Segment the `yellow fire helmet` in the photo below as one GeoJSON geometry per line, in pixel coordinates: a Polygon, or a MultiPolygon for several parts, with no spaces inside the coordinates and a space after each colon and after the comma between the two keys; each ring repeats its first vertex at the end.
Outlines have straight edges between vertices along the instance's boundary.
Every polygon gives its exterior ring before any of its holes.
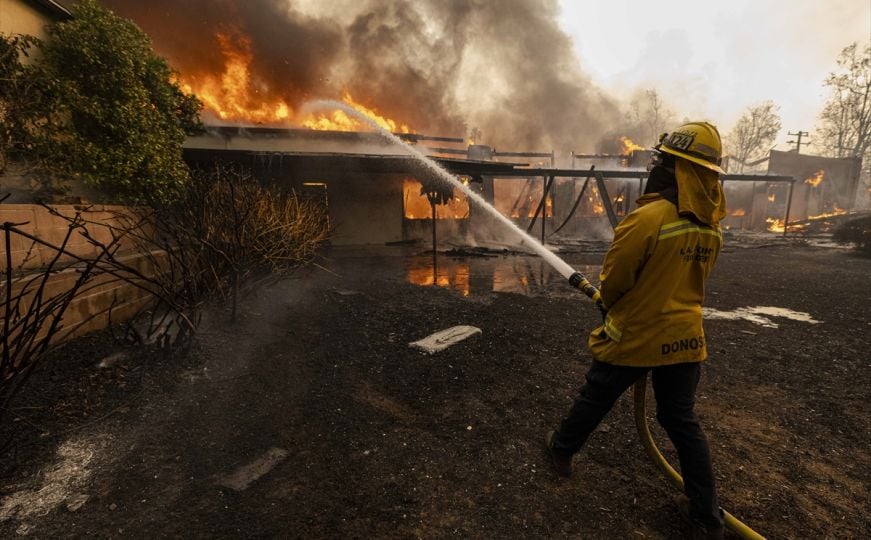
{"type": "Polygon", "coordinates": [[[721,139],[717,128],[708,122],[691,122],[682,125],[670,133],[663,134],[656,149],[688,160],[703,166],[718,173],[725,174],[724,170],[720,167],[721,163],[722,149],[721,139]]]}

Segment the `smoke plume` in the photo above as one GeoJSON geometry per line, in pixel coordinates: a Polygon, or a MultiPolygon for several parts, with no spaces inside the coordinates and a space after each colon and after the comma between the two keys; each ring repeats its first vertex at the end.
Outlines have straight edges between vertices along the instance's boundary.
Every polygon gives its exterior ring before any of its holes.
{"type": "Polygon", "coordinates": [[[133,20],[152,38],[155,49],[189,82],[223,73],[228,50],[249,50],[251,55],[250,99],[281,99],[295,110],[310,98],[337,99],[346,91],[358,102],[398,121],[421,133],[464,137],[475,127],[482,133],[481,142],[503,149],[549,150],[554,148],[588,151],[620,116],[617,105],[593,85],[580,68],[569,37],[557,26],[557,0],[349,0],[325,2],[317,0],[101,0],[104,5],[119,15],[133,20]]]}

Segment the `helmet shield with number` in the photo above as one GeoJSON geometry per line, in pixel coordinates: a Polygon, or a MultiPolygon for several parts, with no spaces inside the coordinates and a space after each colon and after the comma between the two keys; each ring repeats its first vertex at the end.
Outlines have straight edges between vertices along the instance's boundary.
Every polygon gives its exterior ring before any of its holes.
{"type": "Polygon", "coordinates": [[[685,159],[722,174],[726,172],[721,168],[722,150],[721,139],[716,127],[706,122],[692,122],[680,126],[670,133],[663,134],[656,149],[685,159]]]}

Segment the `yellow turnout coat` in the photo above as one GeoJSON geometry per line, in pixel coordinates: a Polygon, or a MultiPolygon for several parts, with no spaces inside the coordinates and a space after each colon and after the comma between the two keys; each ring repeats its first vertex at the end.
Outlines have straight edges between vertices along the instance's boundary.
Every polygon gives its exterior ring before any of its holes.
{"type": "Polygon", "coordinates": [[[716,173],[679,158],[677,162],[678,207],[655,193],[645,195],[638,200],[639,207],[628,215],[616,228],[613,242],[605,258],[600,276],[602,299],[608,311],[604,323],[590,334],[588,344],[594,359],[617,365],[648,367],[706,360],[707,345],[703,328],[701,306],[704,296],[704,283],[714,265],[723,243],[718,223],[725,214],[725,202],[716,173]]]}

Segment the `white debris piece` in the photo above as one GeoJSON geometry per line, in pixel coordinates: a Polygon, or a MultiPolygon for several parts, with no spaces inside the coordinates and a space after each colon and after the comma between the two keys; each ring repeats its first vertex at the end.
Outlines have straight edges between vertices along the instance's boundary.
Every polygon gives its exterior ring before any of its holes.
{"type": "Polygon", "coordinates": [[[812,324],[819,324],[821,321],[813,319],[809,313],[795,311],[784,308],[768,306],[757,306],[740,308],[730,311],[721,311],[711,308],[702,308],[704,319],[716,319],[735,320],[744,319],[758,325],[769,328],[778,328],[779,324],[774,322],[768,317],[779,317],[812,324]]]}
{"type": "Polygon", "coordinates": [[[118,363],[127,359],[127,352],[117,352],[105,357],[101,360],[97,366],[100,369],[107,369],[112,367],[118,363]]]}
{"type": "Polygon", "coordinates": [[[236,491],[242,491],[255,481],[272,470],[275,466],[286,458],[288,454],[287,450],[272,447],[265,454],[253,462],[239,468],[232,473],[218,479],[218,484],[222,486],[230,488],[236,491]]]}
{"type": "Polygon", "coordinates": [[[437,332],[417,341],[409,343],[410,347],[432,354],[443,350],[472,336],[483,333],[481,329],[473,326],[463,325],[458,325],[437,332]]]}
{"type": "Polygon", "coordinates": [[[335,289],[336,294],[340,295],[341,296],[350,296],[361,295],[362,293],[363,292],[353,290],[339,289],[335,289]]]}

